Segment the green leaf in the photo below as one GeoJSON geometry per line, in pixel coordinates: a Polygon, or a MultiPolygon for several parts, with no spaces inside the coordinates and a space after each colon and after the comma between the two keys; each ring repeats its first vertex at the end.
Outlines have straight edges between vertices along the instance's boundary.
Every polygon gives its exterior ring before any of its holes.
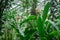
{"type": "Polygon", "coordinates": [[[28,18],[23,20],[20,24],[20,26],[24,23],[29,21],[32,20],[36,19],[36,16],[32,15],[28,17],[28,18]]]}
{"type": "Polygon", "coordinates": [[[40,37],[43,37],[44,35],[44,25],[42,20],[41,17],[38,17],[37,23],[38,25],[38,31],[40,35],[40,37]]]}
{"type": "Polygon", "coordinates": [[[48,2],[45,6],[43,12],[42,17],[44,21],[46,20],[48,12],[50,7],[50,3],[48,2]]]}
{"type": "Polygon", "coordinates": [[[59,36],[59,32],[57,31],[53,31],[48,34],[53,37],[56,36],[54,37],[59,36]]]}
{"type": "Polygon", "coordinates": [[[59,31],[59,29],[57,25],[55,24],[57,23],[52,22],[54,21],[48,20],[49,23],[58,31],[59,31]]]}
{"type": "Polygon", "coordinates": [[[50,28],[51,24],[47,21],[45,22],[46,26],[46,31],[49,32],[50,32],[50,28]]]}
{"type": "Polygon", "coordinates": [[[25,40],[31,39],[31,37],[34,38],[32,36],[36,30],[37,29],[31,28],[26,28],[24,34],[25,32],[25,40]],[[30,29],[30,30],[29,31],[29,29],[30,29]]]}

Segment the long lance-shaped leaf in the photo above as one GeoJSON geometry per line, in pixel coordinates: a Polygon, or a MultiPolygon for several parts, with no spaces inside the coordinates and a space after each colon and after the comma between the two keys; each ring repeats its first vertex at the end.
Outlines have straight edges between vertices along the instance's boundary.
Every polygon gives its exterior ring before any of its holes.
{"type": "Polygon", "coordinates": [[[50,3],[48,2],[45,6],[43,12],[42,17],[44,21],[46,20],[48,12],[50,7],[50,3]]]}
{"type": "Polygon", "coordinates": [[[38,25],[38,30],[40,37],[44,37],[44,25],[42,20],[41,17],[38,17],[37,23],[38,25]]]}

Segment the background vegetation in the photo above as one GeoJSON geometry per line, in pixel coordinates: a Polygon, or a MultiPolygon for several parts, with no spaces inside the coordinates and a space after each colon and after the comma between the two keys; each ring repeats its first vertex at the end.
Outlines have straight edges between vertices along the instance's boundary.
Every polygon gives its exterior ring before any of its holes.
{"type": "Polygon", "coordinates": [[[3,0],[5,1],[1,0],[0,3],[0,40],[60,40],[60,0],[3,0]]]}

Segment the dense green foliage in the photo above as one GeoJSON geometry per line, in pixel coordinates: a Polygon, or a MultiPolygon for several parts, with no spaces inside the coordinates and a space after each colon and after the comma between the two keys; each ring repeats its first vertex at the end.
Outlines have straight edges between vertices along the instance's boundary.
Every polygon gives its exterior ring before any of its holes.
{"type": "Polygon", "coordinates": [[[3,24],[2,20],[1,20],[3,15],[3,11],[10,7],[11,5],[11,1],[14,1],[12,0],[0,0],[0,36],[1,34],[2,24],[3,24]]]}
{"type": "MultiPolygon", "coordinates": [[[[1,26],[4,27],[4,29],[1,28],[4,34],[2,36],[0,36],[0,40],[60,40],[60,14],[58,10],[57,16],[55,14],[56,18],[53,17],[53,16],[55,12],[53,11],[54,13],[52,15],[50,11],[51,11],[51,7],[52,7],[52,5],[51,2],[48,2],[44,4],[44,9],[43,10],[41,10],[41,12],[37,12],[36,9],[37,7],[38,0],[20,0],[21,4],[19,4],[17,7],[11,9],[3,10],[3,15],[2,15],[2,19],[1,20],[3,20],[4,24],[1,26]],[[19,10],[17,10],[17,7],[20,7],[18,8],[19,10]],[[53,20],[51,19],[51,16],[52,16],[53,20]],[[20,10],[19,8],[21,8],[22,7],[22,9],[20,10]],[[31,7],[31,9],[29,9],[31,7]],[[22,5],[22,4],[24,4],[22,5]],[[49,12],[50,12],[50,13],[49,12]]],[[[7,1],[5,1],[7,4],[6,7],[4,9],[6,9],[8,4],[9,5],[8,2],[12,2],[7,0],[7,1]],[[7,1],[8,1],[8,2],[7,1]]],[[[5,4],[5,3],[4,4],[5,4]]],[[[2,4],[1,4],[2,5],[2,4]]],[[[10,6],[9,6],[10,7],[10,6]]],[[[2,7],[1,8],[2,8],[2,7]]]]}

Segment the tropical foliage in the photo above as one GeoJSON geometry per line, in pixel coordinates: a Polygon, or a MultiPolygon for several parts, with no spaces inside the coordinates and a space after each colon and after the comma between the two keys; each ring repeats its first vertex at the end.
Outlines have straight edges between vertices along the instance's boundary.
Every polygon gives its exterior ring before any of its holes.
{"type": "MultiPolygon", "coordinates": [[[[0,33],[1,34],[3,35],[0,35],[0,40],[60,40],[60,9],[55,9],[57,10],[53,9],[52,8],[52,7],[55,8],[57,7],[54,7],[60,5],[59,2],[59,1],[46,1],[46,0],[42,2],[43,3],[45,4],[42,4],[42,8],[41,6],[40,2],[41,3],[39,0],[20,0],[18,1],[20,2],[15,4],[14,2],[11,3],[11,7],[10,5],[9,8],[4,8],[2,17],[1,18],[1,19],[4,24],[2,24],[3,29],[2,27],[0,33]],[[17,5],[15,7],[13,8],[14,5],[17,5]],[[55,2],[56,2],[57,5],[55,5],[55,2]],[[41,7],[41,9],[39,8],[41,7]]],[[[57,8],[59,8],[58,6],[57,8]]]]}

